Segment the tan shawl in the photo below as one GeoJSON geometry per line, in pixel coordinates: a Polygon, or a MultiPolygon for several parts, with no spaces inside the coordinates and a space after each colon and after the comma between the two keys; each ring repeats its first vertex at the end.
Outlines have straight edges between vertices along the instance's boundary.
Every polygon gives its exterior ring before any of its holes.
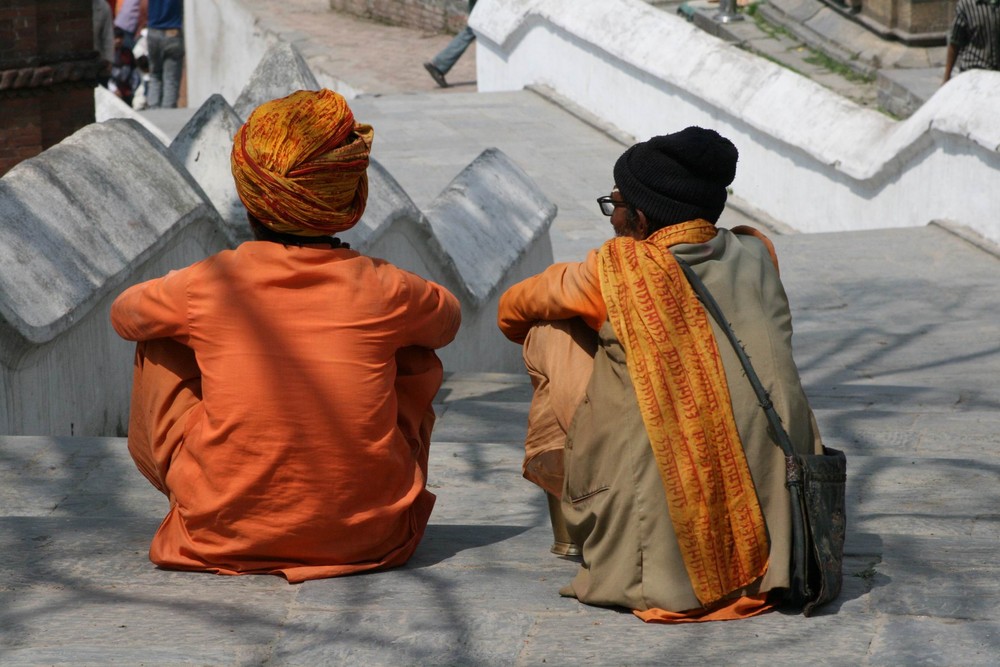
{"type": "Polygon", "coordinates": [[[628,368],[661,477],[677,539],[696,596],[706,606],[753,582],[767,570],[769,542],[764,520],[732,412],[727,382],[709,319],[669,249],[674,244],[707,242],[718,230],[708,221],[697,220],[661,229],[642,242],[622,237],[606,242],[599,253],[599,280],[611,323],[626,352],[628,368]]]}

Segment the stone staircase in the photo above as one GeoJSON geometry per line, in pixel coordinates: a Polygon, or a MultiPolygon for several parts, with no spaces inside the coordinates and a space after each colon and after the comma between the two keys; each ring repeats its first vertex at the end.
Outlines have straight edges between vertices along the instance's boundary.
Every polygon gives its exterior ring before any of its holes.
{"type": "Polygon", "coordinates": [[[391,572],[289,585],[277,577],[224,577],[156,570],[146,559],[147,544],[167,506],[132,466],[122,438],[0,437],[0,661],[5,665],[69,664],[454,665],[684,664],[993,665],[1000,645],[998,546],[1000,542],[1000,410],[997,282],[1000,260],[940,226],[920,229],[775,237],[796,324],[795,352],[826,443],[848,452],[848,541],[843,594],[816,618],[776,612],[744,622],[648,627],[626,612],[587,607],[557,594],[578,565],[550,554],[551,535],[543,495],[520,478],[521,447],[531,389],[524,375],[459,373],[448,376],[437,399],[438,414],[430,460],[430,487],[439,497],[425,540],[408,566],[391,572]]]}
{"type": "MultiPolygon", "coordinates": [[[[6,665],[354,665],[640,665],[665,664],[994,665],[1000,644],[1000,568],[996,556],[1000,543],[1000,296],[1000,261],[993,247],[948,226],[774,237],[793,311],[797,359],[826,443],[848,454],[848,536],[843,595],[814,619],[778,612],[739,622],[666,627],[644,625],[627,612],[588,607],[557,595],[578,564],[553,556],[544,495],[520,477],[521,450],[531,386],[521,374],[452,373],[439,393],[428,484],[438,499],[426,536],[409,565],[389,572],[289,585],[277,577],[227,577],[156,570],[145,553],[168,504],[133,467],[123,438],[0,436],[0,664],[6,665]]],[[[555,259],[573,260],[608,237],[609,229],[593,201],[611,187],[611,166],[624,147],[606,133],[531,91],[520,93],[368,96],[351,101],[358,116],[378,129],[374,155],[422,209],[484,148],[494,146],[512,157],[560,209],[551,231],[555,259]]],[[[741,213],[735,199],[722,224],[760,223],[741,213]]]]}

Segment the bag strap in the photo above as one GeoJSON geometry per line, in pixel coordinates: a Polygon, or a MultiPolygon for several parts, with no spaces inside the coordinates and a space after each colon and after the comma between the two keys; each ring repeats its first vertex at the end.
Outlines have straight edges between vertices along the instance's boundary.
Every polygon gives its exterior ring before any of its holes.
{"type": "Polygon", "coordinates": [[[816,596],[811,588],[809,571],[810,549],[806,529],[806,512],[803,500],[803,481],[802,466],[791,445],[790,439],[779,417],[767,392],[756,373],[744,349],[711,293],[687,262],[675,256],[676,260],[690,283],[698,298],[726,335],[732,345],[757,396],[759,404],[765,413],[775,441],[783,452],[785,461],[785,484],[789,494],[792,511],[791,516],[792,532],[790,582],[787,600],[808,610],[815,604],[816,596]]]}
{"type": "Polygon", "coordinates": [[[764,411],[777,443],[787,458],[795,455],[788,435],[774,407],[769,395],[755,371],[745,351],[713,296],[688,263],[675,255],[676,260],[690,283],[698,298],[726,335],[742,365],[746,375],[758,399],[758,403],[764,411]]]}

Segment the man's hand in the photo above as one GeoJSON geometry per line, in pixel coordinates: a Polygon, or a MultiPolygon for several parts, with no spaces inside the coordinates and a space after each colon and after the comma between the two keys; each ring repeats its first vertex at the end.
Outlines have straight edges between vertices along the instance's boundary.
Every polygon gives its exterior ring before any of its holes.
{"type": "Polygon", "coordinates": [[[949,44],[947,47],[945,68],[942,86],[950,80],[953,68],[957,58],[958,50],[953,44],[949,44]]]}

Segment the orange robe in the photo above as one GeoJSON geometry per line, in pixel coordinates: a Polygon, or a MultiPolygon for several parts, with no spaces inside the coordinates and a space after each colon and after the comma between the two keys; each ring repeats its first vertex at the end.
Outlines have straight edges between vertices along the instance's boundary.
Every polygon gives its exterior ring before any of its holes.
{"type": "Polygon", "coordinates": [[[441,365],[433,351],[452,341],[460,322],[459,302],[446,289],[386,263],[350,250],[251,242],[124,291],[112,306],[112,323],[122,338],[139,342],[128,446],[139,468],[170,499],[170,509],[152,541],[149,558],[161,567],[228,574],[277,573],[294,582],[401,565],[412,555],[424,532],[435,498],[426,488],[428,447],[434,418],[431,402],[442,381],[441,365]]]}

